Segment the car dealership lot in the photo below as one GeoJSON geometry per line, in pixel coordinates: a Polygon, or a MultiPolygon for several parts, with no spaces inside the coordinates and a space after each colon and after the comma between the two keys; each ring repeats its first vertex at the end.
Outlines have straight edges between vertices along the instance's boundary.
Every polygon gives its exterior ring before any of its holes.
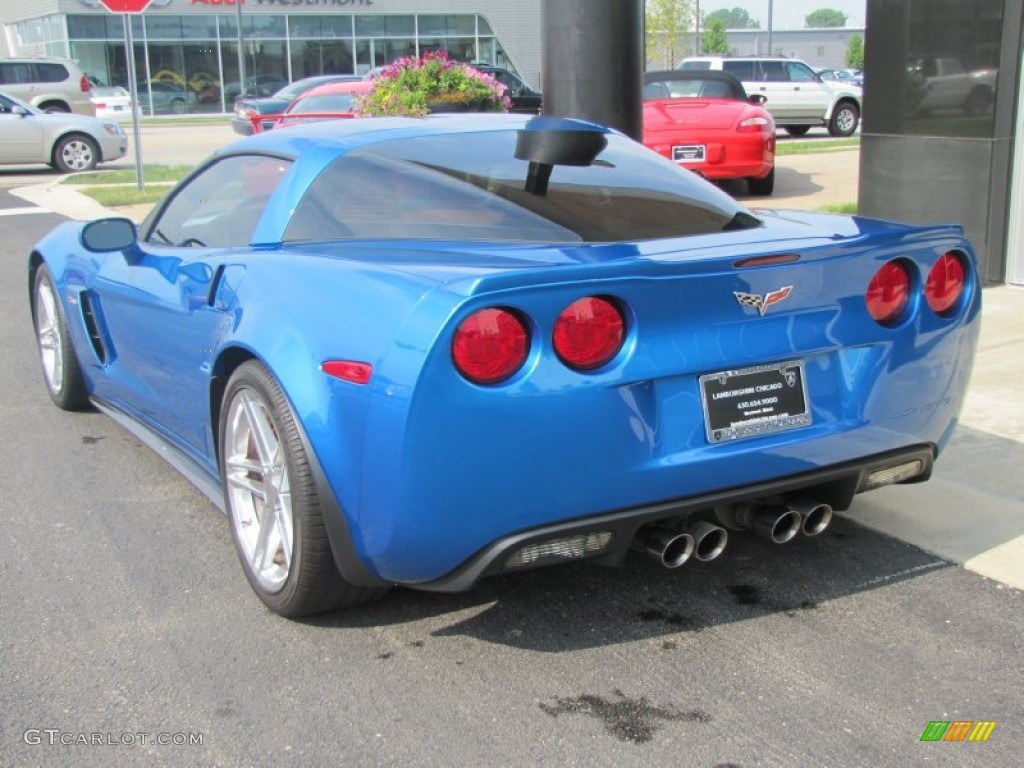
{"type": "MultiPolygon", "coordinates": [[[[62,414],[51,407],[41,383],[27,311],[23,261],[31,244],[60,218],[16,211],[0,218],[7,256],[0,263],[0,337],[6,352],[2,436],[7,492],[0,503],[7,539],[0,676],[7,697],[0,734],[5,763],[174,764],[532,765],[556,760],[566,764],[793,765],[1011,765],[1022,744],[1021,591],[970,573],[928,552],[843,519],[826,535],[780,548],[739,536],[719,561],[669,573],[638,557],[622,569],[560,568],[486,582],[462,596],[397,592],[378,604],[312,622],[293,623],[274,618],[251,596],[236,564],[226,522],[212,506],[151,452],[99,413],[62,414]],[[202,733],[203,745],[33,745],[28,729],[58,729],[62,734],[202,733]],[[920,734],[932,720],[995,720],[999,724],[986,744],[921,744],[920,734]]],[[[997,396],[999,387],[1021,376],[1021,337],[992,337],[987,314],[975,382],[997,394],[992,402],[969,401],[964,423],[928,485],[879,491],[858,498],[850,516],[903,525],[899,535],[916,542],[924,533],[946,542],[990,550],[1015,546],[1024,524],[1007,513],[1024,504],[1017,469],[1024,458],[1024,434],[991,414],[1020,411],[997,396]]],[[[1007,288],[986,291],[986,313],[1009,319],[1021,292],[1007,288]]],[[[794,168],[792,182],[821,187],[824,182],[794,168]]],[[[0,191],[0,210],[31,206],[0,191]]]]}

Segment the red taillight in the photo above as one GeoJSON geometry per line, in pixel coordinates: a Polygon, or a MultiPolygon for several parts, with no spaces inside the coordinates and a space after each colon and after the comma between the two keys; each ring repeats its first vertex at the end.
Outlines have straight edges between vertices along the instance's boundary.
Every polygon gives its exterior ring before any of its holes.
{"type": "Polygon", "coordinates": [[[767,118],[759,116],[747,118],[740,122],[737,128],[738,132],[768,132],[772,123],[767,118]]]}
{"type": "Polygon", "coordinates": [[[470,381],[480,384],[495,384],[513,375],[525,362],[529,350],[530,336],[525,324],[518,314],[511,310],[499,308],[487,308],[474,313],[461,322],[455,333],[452,344],[452,357],[457,370],[470,381]]]}
{"type": "Polygon", "coordinates": [[[83,75],[80,80],[80,88],[82,92],[88,93],[91,89],[91,85],[89,81],[87,76],[83,75]]]}
{"type": "Polygon", "coordinates": [[[553,333],[554,348],[561,360],[570,367],[579,370],[589,370],[599,367],[613,358],[621,348],[625,337],[625,324],[622,314],[617,305],[607,298],[597,297],[584,297],[570,304],[557,318],[553,333]]]}
{"type": "Polygon", "coordinates": [[[949,252],[940,257],[932,268],[928,276],[925,287],[925,294],[928,305],[936,314],[945,315],[954,310],[963,295],[966,279],[966,271],[962,257],[957,252],[949,252]]]}
{"type": "Polygon", "coordinates": [[[320,368],[329,375],[347,381],[358,384],[367,384],[372,374],[372,365],[363,362],[339,360],[325,361],[320,368]]]}
{"type": "Polygon", "coordinates": [[[887,263],[876,272],[869,285],[866,294],[867,311],[876,322],[886,325],[896,322],[908,304],[911,280],[907,267],[899,259],[887,263]]]}

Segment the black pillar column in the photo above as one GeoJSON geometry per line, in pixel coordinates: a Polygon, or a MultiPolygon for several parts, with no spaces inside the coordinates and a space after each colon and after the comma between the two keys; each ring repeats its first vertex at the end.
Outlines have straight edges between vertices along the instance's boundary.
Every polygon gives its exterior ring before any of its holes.
{"type": "Polygon", "coordinates": [[[642,80],[644,68],[644,0],[543,0],[543,114],[589,119],[616,128],[637,140],[642,139],[642,80]]]}

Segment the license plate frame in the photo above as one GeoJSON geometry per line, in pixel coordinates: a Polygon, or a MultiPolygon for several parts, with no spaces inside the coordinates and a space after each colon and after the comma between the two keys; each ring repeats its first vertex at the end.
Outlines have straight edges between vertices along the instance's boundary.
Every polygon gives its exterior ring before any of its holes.
{"type": "Polygon", "coordinates": [[[812,421],[804,360],[792,360],[783,362],[717,372],[700,376],[699,384],[707,441],[713,444],[768,435],[810,425],[812,421]]]}
{"type": "Polygon", "coordinates": [[[702,163],[706,162],[707,150],[705,145],[673,145],[672,150],[673,160],[677,163],[702,163]]]}

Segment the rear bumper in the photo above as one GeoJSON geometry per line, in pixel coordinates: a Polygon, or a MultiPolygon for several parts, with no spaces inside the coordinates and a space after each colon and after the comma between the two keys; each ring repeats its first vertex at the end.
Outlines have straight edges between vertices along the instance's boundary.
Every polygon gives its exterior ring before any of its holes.
{"type": "MultiPolygon", "coordinates": [[[[641,528],[651,523],[681,521],[693,515],[712,517],[714,508],[793,494],[804,494],[840,510],[847,509],[855,494],[866,489],[866,479],[874,473],[915,461],[921,461],[921,471],[907,483],[924,481],[930,476],[936,453],[935,446],[922,445],[878,455],[789,477],[699,496],[605,514],[580,520],[550,525],[510,535],[494,541],[466,562],[441,578],[427,582],[405,585],[424,590],[454,592],[469,589],[481,578],[501,573],[510,573],[558,563],[547,560],[537,565],[508,566],[509,559],[525,548],[566,539],[611,533],[611,539],[607,547],[585,559],[604,564],[617,564],[623,560],[641,528]]],[[[561,562],[572,562],[585,557],[567,555],[561,562]]]]}

